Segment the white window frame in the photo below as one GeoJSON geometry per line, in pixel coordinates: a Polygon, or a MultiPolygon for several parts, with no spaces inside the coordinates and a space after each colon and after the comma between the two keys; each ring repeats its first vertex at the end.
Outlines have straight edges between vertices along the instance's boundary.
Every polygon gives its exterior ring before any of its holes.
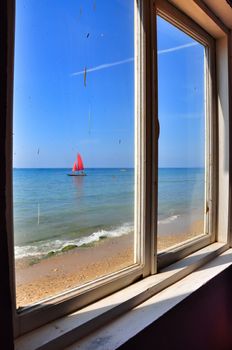
{"type": "Polygon", "coordinates": [[[206,116],[205,127],[206,131],[205,136],[205,199],[204,217],[205,232],[200,236],[179,244],[164,251],[158,254],[158,270],[163,267],[190,254],[195,251],[202,248],[215,241],[216,237],[216,233],[217,217],[216,213],[217,191],[217,154],[218,150],[217,135],[217,115],[216,110],[217,106],[215,102],[216,100],[216,85],[215,66],[216,62],[215,58],[216,52],[215,40],[203,29],[192,20],[167,1],[161,0],[156,0],[156,14],[164,19],[200,43],[205,47],[205,88],[206,108],[205,112],[206,116]]]}
{"type": "MultiPolygon", "coordinates": [[[[74,310],[79,309],[114,292],[127,286],[134,282],[151,274],[151,268],[154,255],[151,249],[151,217],[149,213],[151,187],[150,174],[150,163],[147,162],[151,137],[146,135],[151,118],[146,107],[148,105],[145,85],[148,82],[146,78],[148,62],[150,55],[146,54],[145,50],[146,44],[145,29],[141,24],[146,21],[141,17],[146,16],[144,1],[134,2],[134,24],[135,62],[135,170],[135,229],[136,233],[134,246],[135,258],[134,264],[117,272],[112,273],[67,291],[62,292],[58,295],[38,302],[31,306],[26,307],[16,311],[14,315],[15,337],[23,334],[74,310]]],[[[11,207],[9,220],[11,224],[9,231],[10,242],[13,242],[13,212],[11,207]]],[[[12,150],[12,129],[8,129],[10,144],[9,150],[12,150]]],[[[13,297],[15,306],[15,280],[13,277],[12,282],[14,293],[13,297]]],[[[12,173],[12,164],[9,169],[12,173]]],[[[12,267],[15,261],[11,261],[12,267]]],[[[13,250],[11,256],[13,259],[13,250]]]]}
{"type": "MultiPolygon", "coordinates": [[[[123,302],[119,313],[112,307],[112,317],[133,307],[189,273],[216,255],[227,249],[231,243],[230,217],[229,168],[225,172],[225,164],[229,165],[229,113],[231,113],[229,102],[229,63],[229,30],[219,23],[208,10],[204,12],[204,16],[214,21],[214,26],[209,29],[216,40],[216,70],[217,84],[212,83],[212,90],[206,92],[211,96],[215,96],[215,110],[212,114],[213,122],[210,127],[212,137],[218,141],[220,147],[210,150],[214,162],[218,163],[210,174],[212,183],[215,183],[219,193],[212,194],[218,204],[211,208],[211,224],[216,230],[204,241],[199,239],[195,242],[188,243],[183,247],[170,251],[163,255],[158,257],[158,268],[154,254],[154,246],[156,246],[157,216],[157,181],[158,139],[159,129],[157,115],[157,66],[155,29],[156,17],[154,7],[165,16],[169,13],[171,21],[173,21],[173,11],[186,20],[185,26],[190,26],[192,31],[196,26],[198,35],[200,27],[188,17],[164,0],[162,1],[142,0],[138,19],[140,35],[140,44],[136,46],[139,53],[143,53],[137,67],[139,80],[142,92],[139,101],[139,109],[141,113],[140,124],[140,139],[142,152],[139,157],[143,162],[139,164],[140,170],[138,179],[144,187],[141,210],[140,214],[142,218],[140,222],[146,233],[142,242],[144,248],[140,250],[141,244],[137,245],[137,257],[141,256],[142,265],[124,270],[121,275],[115,273],[109,282],[109,277],[103,278],[96,282],[94,288],[78,296],[74,290],[48,301],[42,306],[35,307],[33,311],[28,310],[20,314],[16,314],[13,250],[12,207],[12,107],[13,85],[14,7],[14,0],[9,0],[5,3],[8,8],[8,46],[6,111],[4,116],[6,120],[5,133],[6,155],[5,170],[6,178],[5,182],[6,220],[6,226],[2,228],[7,235],[9,254],[9,261],[7,255],[0,258],[2,266],[9,263],[10,289],[13,311],[15,337],[25,333],[61,316],[70,313],[74,310],[103,297],[134,282],[139,278],[148,276],[172,261],[172,257],[179,259],[211,243],[215,238],[222,244],[216,243],[204,248],[204,256],[192,264],[192,254],[184,272],[172,273],[173,266],[163,274],[156,274],[152,283],[152,291],[146,289],[146,296],[141,297],[141,293],[137,293],[132,302],[130,298],[123,302]],[[104,286],[99,286],[102,282],[104,286]]],[[[199,15],[199,22],[203,27],[202,20],[199,15]]],[[[189,0],[189,6],[196,2],[189,0]]],[[[198,18],[195,12],[194,19],[198,18]]],[[[136,195],[140,198],[141,192],[136,195]]],[[[101,321],[104,322],[104,314],[101,321]]],[[[93,327],[89,326],[89,332],[93,327]]],[[[0,238],[3,242],[5,237],[0,238]]],[[[210,64],[214,65],[212,59],[210,64]]]]}

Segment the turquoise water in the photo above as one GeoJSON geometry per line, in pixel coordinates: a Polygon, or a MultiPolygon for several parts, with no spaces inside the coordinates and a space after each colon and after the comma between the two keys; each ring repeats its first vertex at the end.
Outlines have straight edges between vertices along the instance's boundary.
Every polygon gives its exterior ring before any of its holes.
{"type": "MultiPolygon", "coordinates": [[[[14,230],[16,258],[46,254],[52,250],[57,250],[68,244],[80,245],[98,240],[101,236],[116,237],[133,231],[134,209],[134,169],[86,169],[86,177],[70,177],[66,175],[71,169],[14,169],[13,176],[14,202],[14,230]]],[[[201,213],[203,209],[204,193],[204,169],[164,169],[159,169],[159,227],[184,216],[191,212],[201,213]]]]}
{"type": "Polygon", "coordinates": [[[205,171],[201,168],[160,168],[159,171],[158,191],[159,197],[158,201],[159,203],[159,208],[158,212],[159,220],[161,221],[168,218],[174,215],[182,215],[191,213],[202,213],[204,206],[204,177],[205,171]]]}

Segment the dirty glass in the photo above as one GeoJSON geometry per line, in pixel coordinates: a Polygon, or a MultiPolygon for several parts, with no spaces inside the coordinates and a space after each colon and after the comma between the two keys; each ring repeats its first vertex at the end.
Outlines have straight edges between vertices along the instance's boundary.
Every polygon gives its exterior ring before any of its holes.
{"type": "Polygon", "coordinates": [[[15,258],[17,306],[23,307],[52,296],[127,267],[134,263],[134,143],[134,0],[44,1],[16,0],[15,56],[13,162],[13,191],[15,258]]]}
{"type": "Polygon", "coordinates": [[[206,132],[205,97],[205,47],[197,41],[164,19],[157,17],[158,34],[158,112],[160,127],[159,147],[158,196],[158,251],[162,251],[168,248],[204,234],[205,188],[205,136],[206,132]]]}

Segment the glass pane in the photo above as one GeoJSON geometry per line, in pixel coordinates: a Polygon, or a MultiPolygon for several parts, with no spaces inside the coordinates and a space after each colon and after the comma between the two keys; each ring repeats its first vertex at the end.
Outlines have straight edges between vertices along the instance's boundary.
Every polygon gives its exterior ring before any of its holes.
{"type": "Polygon", "coordinates": [[[79,0],[72,1],[60,0],[55,2],[44,0],[37,1],[17,0],[16,7],[14,109],[14,155],[13,159],[14,227],[17,305],[21,307],[38,301],[134,264],[134,96],[134,0],[113,0],[109,1],[79,0]]]}
{"type": "Polygon", "coordinates": [[[158,99],[159,103],[158,112],[160,124],[159,153],[158,210],[158,250],[162,251],[169,247],[197,236],[204,234],[205,174],[205,100],[204,77],[205,47],[195,40],[162,18],[157,17],[158,33],[158,99]]]}

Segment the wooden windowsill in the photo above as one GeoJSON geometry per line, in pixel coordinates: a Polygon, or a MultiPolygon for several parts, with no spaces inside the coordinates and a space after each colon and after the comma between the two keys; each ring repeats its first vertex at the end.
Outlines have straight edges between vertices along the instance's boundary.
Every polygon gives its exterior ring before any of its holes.
{"type": "Polygon", "coordinates": [[[70,350],[81,349],[91,348],[92,343],[95,349],[102,349],[102,342],[96,342],[96,339],[104,339],[106,349],[115,349],[153,322],[211,279],[232,264],[232,249],[226,250],[228,246],[222,243],[214,243],[196,252],[164,269],[157,275],[151,276],[84,308],[50,323],[18,338],[15,342],[15,350],[48,349],[63,349],[68,346],[70,350]]]}

